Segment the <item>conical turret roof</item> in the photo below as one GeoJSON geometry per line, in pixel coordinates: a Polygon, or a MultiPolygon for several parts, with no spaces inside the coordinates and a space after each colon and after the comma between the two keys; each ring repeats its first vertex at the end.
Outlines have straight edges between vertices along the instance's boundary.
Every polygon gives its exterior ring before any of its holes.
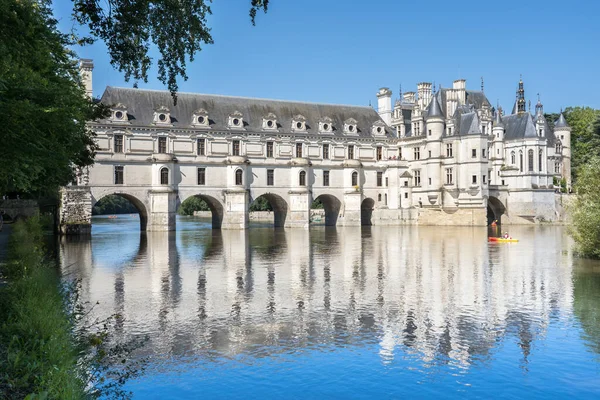
{"type": "Polygon", "coordinates": [[[503,120],[502,122],[501,114],[500,110],[497,110],[495,114],[494,124],[493,122],[494,127],[504,127],[503,120]]]}
{"type": "Polygon", "coordinates": [[[437,99],[437,96],[434,96],[430,104],[429,109],[426,116],[426,119],[435,118],[444,118],[444,114],[443,113],[440,105],[437,99]]]}
{"type": "Polygon", "coordinates": [[[558,119],[555,123],[555,128],[562,128],[569,127],[569,126],[562,112],[561,113],[558,119]]]}

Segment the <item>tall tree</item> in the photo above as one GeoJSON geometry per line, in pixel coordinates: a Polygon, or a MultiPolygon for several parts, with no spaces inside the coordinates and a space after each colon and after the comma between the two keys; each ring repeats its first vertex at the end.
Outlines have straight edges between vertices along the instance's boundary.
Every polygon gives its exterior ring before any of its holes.
{"type": "Polygon", "coordinates": [[[47,192],[67,183],[73,178],[73,166],[86,166],[93,162],[94,148],[93,133],[86,128],[86,122],[101,117],[104,108],[86,97],[80,79],[76,57],[66,47],[73,43],[57,29],[57,21],[52,17],[50,0],[0,0],[0,115],[4,116],[0,133],[0,193],[15,192],[47,192]]]}
{"type": "Polygon", "coordinates": [[[600,157],[596,156],[592,156],[586,163],[581,165],[578,178],[574,188],[577,195],[574,198],[570,207],[570,212],[572,219],[571,233],[576,243],[578,252],[584,256],[594,258],[600,258],[600,157]]]}
{"type": "MultiPolygon", "coordinates": [[[[157,63],[158,67],[159,80],[166,85],[174,96],[178,88],[177,78],[187,79],[186,68],[186,60],[193,61],[196,53],[206,44],[212,44],[213,40],[206,19],[211,13],[210,0],[74,0],[74,16],[79,23],[88,26],[92,37],[81,41],[82,43],[100,39],[106,43],[112,64],[125,75],[126,80],[131,79],[147,81],[149,68],[152,62],[149,54],[150,46],[155,45],[161,55],[157,63]]],[[[250,8],[249,15],[254,25],[258,10],[267,11],[269,0],[250,0],[250,8]]]]}
{"type": "Polygon", "coordinates": [[[595,129],[597,122],[600,117],[600,111],[589,107],[569,107],[564,110],[565,117],[572,130],[571,137],[572,167],[573,177],[575,181],[578,179],[580,167],[587,163],[592,156],[596,155],[600,155],[600,129],[595,129]]]}

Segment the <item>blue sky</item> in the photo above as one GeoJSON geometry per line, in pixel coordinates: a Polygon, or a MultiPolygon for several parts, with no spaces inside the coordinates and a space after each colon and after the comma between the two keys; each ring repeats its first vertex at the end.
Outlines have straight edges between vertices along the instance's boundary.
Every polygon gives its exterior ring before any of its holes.
{"type": "MultiPolygon", "coordinates": [[[[267,15],[259,14],[255,28],[249,21],[248,12],[250,0],[214,0],[209,20],[215,44],[205,47],[188,66],[189,81],[180,81],[180,91],[319,102],[363,105],[376,104],[375,94],[382,85],[391,88],[396,98],[400,84],[404,91],[416,91],[417,82],[428,81],[450,88],[454,79],[466,78],[468,89],[479,90],[483,75],[486,95],[494,105],[498,100],[505,110],[512,108],[519,76],[523,75],[527,99],[535,106],[539,92],[546,112],[557,112],[562,107],[582,105],[600,108],[599,52],[600,34],[600,1],[509,1],[498,2],[476,1],[352,0],[272,0],[267,15]]],[[[94,95],[99,96],[107,85],[132,87],[133,82],[125,82],[122,75],[111,67],[104,44],[99,43],[76,50],[81,57],[94,59],[94,95]]],[[[62,29],[69,29],[76,24],[71,20],[71,0],[54,0],[56,15],[62,29]]],[[[140,82],[139,88],[164,89],[153,70],[148,83],[140,82]]]]}

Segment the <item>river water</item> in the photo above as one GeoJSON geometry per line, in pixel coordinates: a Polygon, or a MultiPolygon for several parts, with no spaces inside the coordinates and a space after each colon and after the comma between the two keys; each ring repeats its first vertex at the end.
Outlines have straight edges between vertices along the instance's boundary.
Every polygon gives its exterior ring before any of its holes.
{"type": "Polygon", "coordinates": [[[61,242],[59,250],[64,279],[81,279],[82,299],[99,303],[95,311],[99,317],[119,313],[126,317],[118,333],[124,338],[146,335],[151,337],[142,354],[151,358],[147,373],[126,385],[138,399],[355,398],[600,398],[600,263],[576,259],[572,253],[572,243],[563,227],[511,227],[510,234],[520,239],[519,243],[489,244],[487,228],[425,227],[316,228],[283,230],[257,226],[247,231],[213,231],[208,221],[179,217],[177,232],[139,234],[139,220],[131,215],[112,219],[95,216],[91,240],[61,242]]]}

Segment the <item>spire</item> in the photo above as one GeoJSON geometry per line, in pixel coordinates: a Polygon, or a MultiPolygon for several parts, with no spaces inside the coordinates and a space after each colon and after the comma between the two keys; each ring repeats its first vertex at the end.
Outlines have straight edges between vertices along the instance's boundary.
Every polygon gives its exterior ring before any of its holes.
{"type": "Polygon", "coordinates": [[[524,91],[524,87],[522,79],[522,74],[519,82],[518,89],[516,93],[517,99],[516,103],[517,107],[517,112],[520,113],[524,113],[525,111],[525,104],[526,104],[524,91]]]}
{"type": "Polygon", "coordinates": [[[494,122],[494,127],[504,127],[504,125],[501,116],[501,109],[498,105],[498,109],[496,110],[494,122]]]}
{"type": "Polygon", "coordinates": [[[483,94],[484,90],[484,79],[482,75],[481,80],[481,91],[483,94]]]}
{"type": "Polygon", "coordinates": [[[569,126],[561,110],[561,111],[560,115],[558,119],[555,123],[555,128],[568,128],[569,126]]]}
{"type": "Polygon", "coordinates": [[[538,116],[543,115],[543,105],[541,102],[540,98],[540,94],[538,92],[537,97],[538,95],[538,99],[535,109],[536,107],[536,115],[538,116]]]}
{"type": "Polygon", "coordinates": [[[444,118],[444,116],[440,105],[437,99],[437,96],[433,96],[433,98],[429,106],[429,109],[426,116],[426,120],[428,120],[431,118],[444,118]]]}

